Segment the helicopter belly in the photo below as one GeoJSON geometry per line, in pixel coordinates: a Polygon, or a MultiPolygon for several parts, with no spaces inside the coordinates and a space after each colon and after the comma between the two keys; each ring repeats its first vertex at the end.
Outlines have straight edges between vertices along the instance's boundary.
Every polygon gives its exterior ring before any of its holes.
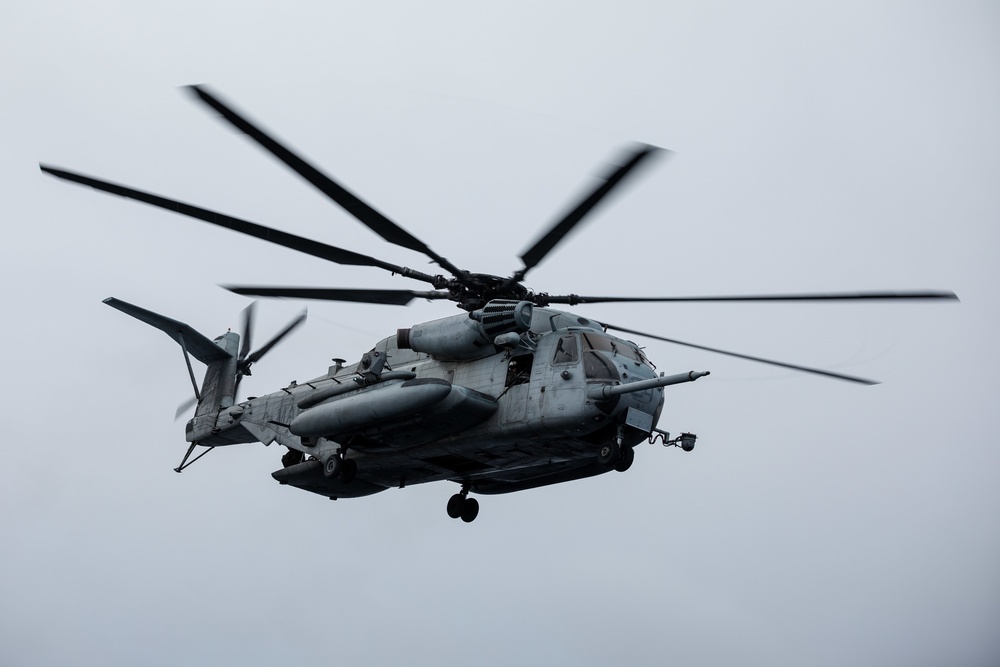
{"type": "Polygon", "coordinates": [[[591,457],[561,462],[554,462],[532,468],[509,472],[505,474],[475,479],[471,487],[475,493],[486,495],[495,495],[536,488],[564,482],[573,481],[611,472],[612,468],[600,465],[591,457]]]}

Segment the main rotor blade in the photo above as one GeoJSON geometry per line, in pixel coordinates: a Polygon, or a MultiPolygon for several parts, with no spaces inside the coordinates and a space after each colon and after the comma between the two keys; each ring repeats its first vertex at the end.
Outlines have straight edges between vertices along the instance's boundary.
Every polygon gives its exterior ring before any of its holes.
{"type": "Polygon", "coordinates": [[[263,346],[248,357],[247,361],[251,363],[255,363],[261,359],[264,355],[295,329],[305,322],[307,315],[307,311],[303,310],[300,314],[291,321],[269,341],[263,346]]]}
{"type": "Polygon", "coordinates": [[[880,384],[876,381],[837,373],[829,371],[772,360],[699,345],[613,325],[602,323],[605,328],[641,336],[675,344],[734,357],[766,364],[847,381],[868,385],[880,384]]]}
{"type": "Polygon", "coordinates": [[[752,295],[677,297],[612,297],[569,295],[544,297],[547,303],[575,305],[591,303],[630,302],[737,302],[741,301],[764,302],[799,301],[908,300],[958,300],[957,294],[950,291],[917,291],[878,291],[800,294],[752,295]]]}
{"type": "Polygon", "coordinates": [[[343,265],[372,266],[432,284],[436,282],[434,277],[408,268],[399,266],[364,255],[287,233],[258,224],[149,193],[54,167],[40,165],[41,170],[59,178],[92,187],[96,189],[139,201],[197,219],[343,265]]]}
{"type": "Polygon", "coordinates": [[[435,252],[431,248],[329,177],[237,112],[203,87],[195,85],[188,87],[197,98],[221,114],[225,120],[246,134],[273,155],[325,194],[363,224],[389,242],[422,253],[459,278],[466,273],[435,252]]]}
{"type": "Polygon", "coordinates": [[[546,234],[521,256],[525,267],[515,274],[515,281],[522,280],[529,270],[535,267],[565,236],[645,159],[655,152],[662,150],[657,147],[649,145],[640,145],[626,162],[606,175],[600,185],[560,220],[555,223],[546,234]]]}
{"type": "Polygon", "coordinates": [[[356,289],[334,288],[287,287],[222,286],[226,289],[235,293],[248,296],[293,298],[371,303],[390,305],[408,305],[413,299],[427,299],[431,300],[450,299],[448,292],[427,292],[403,290],[356,289]]]}

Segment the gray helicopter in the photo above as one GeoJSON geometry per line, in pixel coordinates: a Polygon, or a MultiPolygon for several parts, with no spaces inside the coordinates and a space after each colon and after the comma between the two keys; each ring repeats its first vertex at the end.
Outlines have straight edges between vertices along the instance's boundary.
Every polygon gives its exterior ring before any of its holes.
{"type": "Polygon", "coordinates": [[[253,304],[245,311],[242,333],[228,332],[212,340],[181,322],[111,297],[104,303],[165,332],[181,346],[198,405],[186,426],[185,437],[190,445],[176,471],[180,472],[216,447],[257,442],[285,446],[281,469],[271,474],[278,482],[334,499],[366,496],[394,487],[449,479],[461,487],[447,502],[447,515],[471,523],[479,513],[479,502],[468,494],[501,494],[630,469],[637,445],[648,440],[692,451],[697,436],[687,432],[675,437],[656,427],[664,402],[664,388],[708,376],[708,370],[660,374],[636,343],[608,332],[621,332],[851,382],[875,385],[872,380],[711,348],[609,324],[548,307],[609,302],[919,300],[958,299],[950,291],[867,292],[689,297],[613,297],[548,294],[527,289],[521,282],[575,226],[659,148],[640,144],[520,257],[524,266],[507,278],[460,269],[299,156],[202,86],[191,86],[194,95],[385,240],[425,255],[450,275],[429,274],[150,193],[46,165],[39,167],[53,176],[169,210],[340,264],[375,267],[431,286],[427,291],[304,287],[226,286],[239,295],[406,305],[415,299],[454,301],[464,313],[406,328],[376,343],[355,365],[339,359],[320,376],[259,397],[237,398],[240,382],[266,353],[306,320],[303,312],[257,351],[252,351],[253,304]],[[201,384],[196,381],[191,356],[208,366],[201,384]]]}

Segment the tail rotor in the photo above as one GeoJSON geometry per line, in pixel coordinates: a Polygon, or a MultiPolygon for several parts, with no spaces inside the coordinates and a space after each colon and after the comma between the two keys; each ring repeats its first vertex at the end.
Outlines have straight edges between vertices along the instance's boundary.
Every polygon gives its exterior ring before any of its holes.
{"type": "Polygon", "coordinates": [[[289,334],[305,322],[308,312],[304,310],[294,318],[280,331],[259,349],[251,353],[255,314],[256,302],[252,302],[243,312],[243,321],[242,342],[237,364],[237,371],[235,389],[237,396],[242,377],[252,375],[250,367],[264,356],[289,334]]]}
{"type": "MultiPolygon", "coordinates": [[[[252,375],[251,366],[258,361],[288,335],[306,321],[308,311],[304,310],[294,318],[280,331],[258,350],[251,352],[255,319],[256,302],[252,302],[242,313],[241,347],[236,362],[236,374],[233,395],[234,402],[238,402],[238,391],[242,377],[252,375]]],[[[179,405],[175,414],[175,420],[179,419],[194,406],[202,401],[192,374],[192,380],[195,391],[195,395],[186,400],[179,405]]]]}

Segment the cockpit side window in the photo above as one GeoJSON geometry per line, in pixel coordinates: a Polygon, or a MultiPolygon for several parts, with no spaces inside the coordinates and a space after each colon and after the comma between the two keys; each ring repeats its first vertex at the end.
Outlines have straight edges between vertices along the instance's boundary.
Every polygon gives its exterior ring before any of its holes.
{"type": "Polygon", "coordinates": [[[579,348],[576,336],[570,335],[564,335],[558,339],[552,361],[553,364],[563,364],[576,363],[579,359],[579,348]]]}

